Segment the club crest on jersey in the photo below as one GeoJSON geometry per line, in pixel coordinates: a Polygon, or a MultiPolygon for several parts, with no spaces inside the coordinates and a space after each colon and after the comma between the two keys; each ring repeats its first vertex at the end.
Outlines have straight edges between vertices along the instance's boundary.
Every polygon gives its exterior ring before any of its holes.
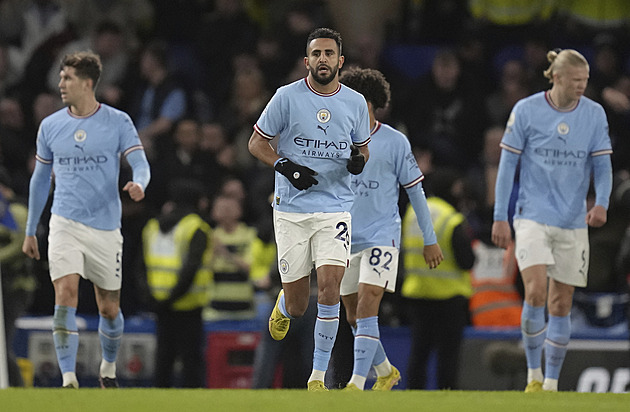
{"type": "Polygon", "coordinates": [[[317,113],[317,118],[320,123],[326,123],[330,120],[331,116],[330,112],[326,109],[320,109],[317,113]]]}
{"type": "Polygon", "coordinates": [[[86,140],[87,134],[84,130],[80,129],[74,132],[74,140],[77,142],[82,142],[86,140]]]}
{"type": "Polygon", "coordinates": [[[557,130],[560,135],[567,135],[569,132],[569,126],[567,123],[563,122],[562,122],[557,126],[557,130]]]}
{"type": "Polygon", "coordinates": [[[282,274],[287,274],[289,270],[289,264],[287,260],[283,258],[280,261],[279,269],[282,274]]]}

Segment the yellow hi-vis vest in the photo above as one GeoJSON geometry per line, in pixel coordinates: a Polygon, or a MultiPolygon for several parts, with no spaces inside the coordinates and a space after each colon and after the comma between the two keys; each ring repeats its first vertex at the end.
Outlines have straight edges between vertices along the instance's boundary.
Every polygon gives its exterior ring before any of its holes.
{"type": "Polygon", "coordinates": [[[625,25],[630,17],[630,3],[626,0],[600,0],[596,1],[590,0],[562,0],[558,2],[558,9],[559,13],[569,15],[581,23],[604,30],[617,28],[625,25]]]}
{"type": "Polygon", "coordinates": [[[402,245],[404,256],[405,277],[401,291],[402,296],[409,298],[443,300],[458,296],[468,297],[472,295],[472,289],[469,271],[460,269],[455,259],[452,243],[452,235],[455,228],[465,220],[464,216],[456,211],[450,204],[437,197],[429,197],[427,201],[438,242],[445,258],[436,269],[430,269],[424,260],[423,254],[424,240],[413,209],[410,204],[403,219],[403,228],[402,245]]]}
{"type": "Polygon", "coordinates": [[[249,270],[244,270],[231,259],[216,253],[211,265],[214,280],[211,296],[210,307],[218,311],[249,316],[254,315],[255,295],[254,287],[250,274],[253,261],[253,249],[255,244],[262,241],[258,238],[256,229],[241,222],[231,233],[220,227],[214,228],[213,237],[218,244],[222,245],[249,265],[249,270]]]}
{"type": "Polygon", "coordinates": [[[541,20],[548,20],[551,16],[554,10],[553,2],[546,0],[469,0],[469,9],[473,17],[478,20],[483,19],[498,25],[519,25],[531,23],[541,20]]]}
{"type": "Polygon", "coordinates": [[[212,274],[210,267],[212,252],[211,228],[198,214],[188,214],[167,233],[161,233],[157,219],[150,219],[143,230],[144,258],[147,269],[147,279],[151,293],[157,301],[162,301],[167,299],[178,281],[179,272],[183,265],[183,260],[187,254],[190,243],[194,234],[198,230],[202,230],[206,235],[208,244],[202,258],[202,263],[194,278],[192,285],[188,292],[173,304],[173,309],[179,311],[191,310],[205,306],[209,302],[212,274]]]}

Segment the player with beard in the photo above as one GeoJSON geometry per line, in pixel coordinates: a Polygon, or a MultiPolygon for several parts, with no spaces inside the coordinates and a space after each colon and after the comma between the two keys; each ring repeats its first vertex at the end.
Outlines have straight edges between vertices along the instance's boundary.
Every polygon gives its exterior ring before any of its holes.
{"type": "Polygon", "coordinates": [[[342,42],[340,34],[328,28],[318,28],[309,34],[306,45],[305,65],[308,71],[308,76],[278,89],[254,126],[254,131],[249,142],[249,150],[255,157],[276,170],[273,206],[275,235],[278,248],[278,265],[283,286],[269,320],[269,332],[276,341],[283,339],[289,328],[290,320],[304,315],[309,301],[309,275],[314,264],[317,273],[318,295],[318,311],[314,334],[315,344],[312,373],[307,384],[309,391],[325,391],[324,379],[339,324],[340,283],[349,258],[351,229],[350,209],[353,202],[351,174],[360,174],[369,156],[370,127],[367,103],[362,95],[339,83],[338,73],[343,65],[342,42]],[[274,150],[270,143],[274,138],[278,147],[274,150]]]}

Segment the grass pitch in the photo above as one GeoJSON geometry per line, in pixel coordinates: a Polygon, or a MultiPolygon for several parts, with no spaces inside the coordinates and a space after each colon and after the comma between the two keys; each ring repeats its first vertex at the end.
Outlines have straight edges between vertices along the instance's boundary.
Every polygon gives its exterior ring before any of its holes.
{"type": "Polygon", "coordinates": [[[177,389],[139,389],[125,388],[117,390],[106,390],[86,388],[80,390],[41,388],[28,389],[11,388],[0,390],[0,412],[40,411],[51,412],[127,412],[152,412],[175,411],[179,412],[216,411],[295,411],[299,412],[318,411],[366,412],[371,411],[385,412],[392,411],[446,411],[450,412],[483,411],[519,412],[546,411],[576,412],[581,411],[630,411],[630,394],[605,394],[568,392],[528,394],[512,391],[419,391],[411,390],[384,392],[366,391],[362,393],[333,390],[326,393],[310,393],[305,390],[288,390],[202,389],[193,390],[177,389]]]}

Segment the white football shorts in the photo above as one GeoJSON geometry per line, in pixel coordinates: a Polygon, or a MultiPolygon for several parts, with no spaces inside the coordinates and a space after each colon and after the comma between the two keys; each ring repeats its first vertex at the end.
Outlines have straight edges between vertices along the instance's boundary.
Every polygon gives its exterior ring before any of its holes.
{"type": "Polygon", "coordinates": [[[395,290],[398,268],[399,252],[398,248],[389,246],[379,246],[367,248],[357,253],[351,254],[349,264],[342,279],[340,291],[342,296],[346,296],[358,292],[359,283],[363,283],[382,287],[388,292],[393,293],[395,290]]]}
{"type": "Polygon", "coordinates": [[[48,255],[51,281],[53,281],[69,274],[77,273],[100,288],[106,290],[120,290],[122,282],[122,252],[123,238],[119,229],[110,231],[95,229],[78,222],[53,214],[50,219],[50,223],[48,255]]]}
{"type": "Polygon", "coordinates": [[[275,235],[278,251],[278,266],[282,282],[289,283],[310,275],[313,265],[317,268],[323,265],[330,265],[346,267],[348,263],[351,231],[351,217],[349,212],[320,213],[292,213],[273,210],[275,235]]]}
{"type": "Polygon", "coordinates": [[[515,231],[515,251],[519,269],[522,270],[534,265],[547,264],[547,276],[559,282],[578,287],[585,287],[587,283],[587,276],[589,264],[589,245],[587,228],[567,229],[542,224],[526,219],[515,219],[513,224],[515,231]]]}

